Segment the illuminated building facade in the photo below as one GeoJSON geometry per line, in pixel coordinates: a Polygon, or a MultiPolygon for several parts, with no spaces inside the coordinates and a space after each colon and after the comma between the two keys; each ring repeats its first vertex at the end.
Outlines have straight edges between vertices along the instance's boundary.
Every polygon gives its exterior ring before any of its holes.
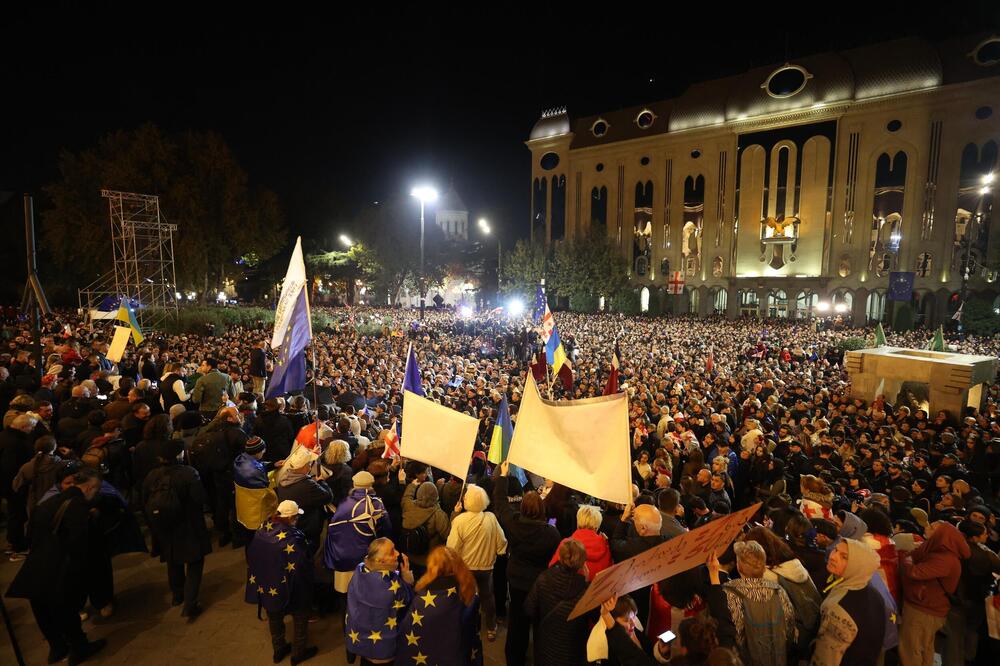
{"type": "Polygon", "coordinates": [[[888,283],[890,271],[915,272],[911,309],[916,322],[937,326],[957,309],[966,268],[968,294],[996,293],[1000,254],[1000,228],[991,229],[991,175],[997,171],[1000,140],[1000,35],[977,35],[935,44],[911,37],[843,52],[814,55],[691,86],[677,98],[571,120],[564,108],[544,111],[526,143],[532,154],[531,238],[549,247],[606,233],[627,259],[632,280],[649,310],[790,318],[839,313],[858,324],[889,319],[888,283]]]}

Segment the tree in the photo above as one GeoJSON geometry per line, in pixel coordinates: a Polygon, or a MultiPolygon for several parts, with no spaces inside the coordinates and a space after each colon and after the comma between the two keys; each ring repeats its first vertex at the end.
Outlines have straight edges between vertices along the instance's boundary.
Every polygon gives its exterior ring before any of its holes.
{"type": "MultiPolygon", "coordinates": [[[[351,225],[361,242],[356,247],[355,259],[369,287],[376,292],[378,302],[395,304],[404,285],[417,291],[420,272],[420,235],[419,214],[410,198],[395,198],[362,209],[351,225]]],[[[427,288],[442,284],[447,273],[449,258],[455,256],[453,245],[445,240],[440,228],[435,224],[432,214],[425,217],[424,246],[424,272],[427,288]]]]}
{"type": "Polygon", "coordinates": [[[518,240],[512,250],[502,256],[501,279],[501,294],[506,295],[517,295],[523,298],[528,298],[533,296],[541,278],[546,275],[546,255],[541,246],[524,240],[518,240]]]}
{"type": "Polygon", "coordinates": [[[983,297],[972,297],[967,300],[962,310],[962,320],[963,328],[970,334],[980,336],[991,336],[1000,333],[1000,314],[996,313],[990,300],[983,297]]]}
{"type": "Polygon", "coordinates": [[[235,273],[238,260],[250,257],[253,262],[262,262],[277,253],[286,242],[287,234],[277,196],[269,190],[251,187],[245,170],[241,167],[220,134],[212,132],[188,132],[169,135],[150,123],[133,131],[116,131],[102,137],[95,148],[75,153],[64,151],[59,158],[60,181],[43,188],[52,205],[41,215],[44,248],[65,278],[83,286],[110,269],[112,259],[107,202],[99,196],[102,188],[158,195],[163,220],[178,225],[174,243],[178,289],[214,294],[227,276],[235,273]]]}
{"type": "Polygon", "coordinates": [[[582,309],[593,309],[599,297],[603,296],[613,299],[629,289],[627,264],[618,247],[610,242],[605,235],[593,235],[557,244],[550,267],[547,283],[558,296],[568,298],[571,304],[582,309]]]}

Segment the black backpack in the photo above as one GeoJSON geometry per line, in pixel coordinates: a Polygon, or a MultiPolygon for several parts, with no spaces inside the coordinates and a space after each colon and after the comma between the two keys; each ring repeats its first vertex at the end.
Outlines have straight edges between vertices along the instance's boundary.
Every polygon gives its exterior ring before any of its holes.
{"type": "Polygon", "coordinates": [[[403,528],[401,536],[402,536],[403,552],[409,555],[423,555],[428,553],[430,548],[430,538],[425,524],[433,517],[433,513],[426,521],[412,529],[403,528]]]}
{"type": "Polygon", "coordinates": [[[194,437],[191,441],[190,450],[191,465],[202,473],[214,470],[217,465],[218,459],[218,438],[215,434],[219,431],[207,431],[203,427],[194,437]]]}
{"type": "Polygon", "coordinates": [[[183,508],[179,495],[173,486],[170,473],[164,469],[158,472],[145,506],[146,517],[151,527],[161,531],[168,531],[181,521],[183,508]]]}

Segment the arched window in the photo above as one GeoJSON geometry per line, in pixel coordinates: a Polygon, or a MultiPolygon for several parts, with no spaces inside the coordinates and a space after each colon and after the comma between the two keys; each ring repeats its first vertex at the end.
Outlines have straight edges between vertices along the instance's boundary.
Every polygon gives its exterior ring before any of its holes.
{"type": "Polygon", "coordinates": [[[716,287],[712,289],[713,306],[713,310],[716,315],[724,315],[727,309],[728,293],[725,288],[716,287]]]}
{"type": "Polygon", "coordinates": [[[699,312],[700,300],[700,294],[698,289],[691,287],[693,288],[688,288],[688,299],[689,313],[696,314],[699,312]]]}
{"type": "Polygon", "coordinates": [[[798,294],[795,305],[795,317],[798,319],[807,319],[812,316],[813,310],[818,302],[818,294],[807,291],[803,291],[798,294]]]}
{"type": "Polygon", "coordinates": [[[740,312],[742,316],[759,317],[759,302],[756,290],[740,290],[740,312]]]}
{"type": "Polygon", "coordinates": [[[768,295],[768,317],[777,318],[787,318],[788,314],[788,299],[785,290],[771,290],[768,295]]]}
{"type": "Polygon", "coordinates": [[[591,197],[591,225],[599,227],[602,233],[606,233],[607,223],[607,213],[608,195],[606,186],[596,187],[592,188],[591,197]]]}
{"type": "Polygon", "coordinates": [[[925,252],[918,255],[915,261],[914,267],[914,271],[917,277],[927,277],[931,274],[932,266],[932,253],[925,252]]]}
{"type": "Polygon", "coordinates": [[[650,291],[648,287],[643,287],[640,291],[640,309],[642,313],[648,312],[650,303],[650,291]]]}
{"type": "Polygon", "coordinates": [[[565,210],[566,188],[566,179],[564,174],[557,176],[553,176],[551,180],[552,194],[551,227],[551,236],[553,241],[557,241],[562,240],[565,236],[565,210]]]}
{"type": "Polygon", "coordinates": [[[853,293],[844,287],[835,291],[832,297],[833,312],[837,314],[844,314],[849,316],[853,307],[853,293]]]}
{"type": "Polygon", "coordinates": [[[869,322],[884,321],[886,302],[886,292],[883,290],[873,290],[868,296],[866,306],[866,315],[869,322]]]}

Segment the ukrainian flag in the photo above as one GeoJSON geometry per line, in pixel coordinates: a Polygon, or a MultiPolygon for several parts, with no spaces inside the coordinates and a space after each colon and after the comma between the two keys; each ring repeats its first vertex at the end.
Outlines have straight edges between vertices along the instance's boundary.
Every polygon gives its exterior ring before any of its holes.
{"type": "MultiPolygon", "coordinates": [[[[493,430],[488,453],[488,461],[494,464],[499,464],[506,460],[513,434],[513,428],[506,396],[504,395],[499,406],[497,420],[493,430]]],[[[515,465],[510,465],[509,473],[517,478],[523,485],[527,483],[527,478],[523,470],[515,465]]]]}
{"type": "Polygon", "coordinates": [[[557,328],[553,325],[552,330],[548,340],[545,344],[547,361],[553,370],[553,374],[558,375],[560,367],[567,362],[567,356],[560,340],[557,328]]]}
{"type": "Polygon", "coordinates": [[[127,305],[126,301],[123,297],[120,307],[116,316],[116,320],[122,321],[131,329],[133,340],[136,346],[142,343],[144,337],[137,322],[134,311],[127,305]]]}

